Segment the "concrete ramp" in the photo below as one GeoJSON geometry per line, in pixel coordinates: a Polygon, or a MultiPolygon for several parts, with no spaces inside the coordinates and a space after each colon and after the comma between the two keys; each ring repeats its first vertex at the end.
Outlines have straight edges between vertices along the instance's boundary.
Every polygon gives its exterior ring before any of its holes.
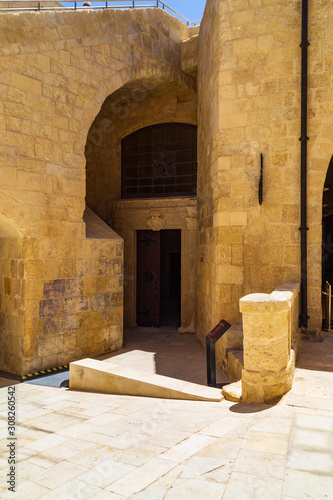
{"type": "Polygon", "coordinates": [[[220,389],[208,387],[156,374],[151,373],[125,366],[118,365],[113,363],[86,358],[82,360],[70,363],[70,370],[69,385],[70,389],[92,392],[153,397],[160,398],[205,401],[220,401],[224,399],[220,389]]]}

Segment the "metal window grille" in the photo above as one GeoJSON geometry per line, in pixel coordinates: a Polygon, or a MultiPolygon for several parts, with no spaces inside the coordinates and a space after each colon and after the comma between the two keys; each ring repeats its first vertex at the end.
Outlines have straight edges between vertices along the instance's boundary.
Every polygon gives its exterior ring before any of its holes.
{"type": "Polygon", "coordinates": [[[197,172],[197,126],[178,123],[167,123],[147,127],[139,130],[124,138],[121,143],[122,157],[122,198],[143,198],[156,197],[191,196],[196,195],[197,172]]]}

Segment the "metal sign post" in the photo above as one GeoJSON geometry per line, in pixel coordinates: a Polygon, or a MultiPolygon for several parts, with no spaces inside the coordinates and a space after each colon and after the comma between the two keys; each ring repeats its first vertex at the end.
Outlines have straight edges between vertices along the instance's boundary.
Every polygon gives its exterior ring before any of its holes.
{"type": "Polygon", "coordinates": [[[215,344],[231,326],[229,323],[222,319],[216,326],[206,337],[206,349],[207,371],[207,385],[211,387],[216,387],[216,363],[215,344]]]}

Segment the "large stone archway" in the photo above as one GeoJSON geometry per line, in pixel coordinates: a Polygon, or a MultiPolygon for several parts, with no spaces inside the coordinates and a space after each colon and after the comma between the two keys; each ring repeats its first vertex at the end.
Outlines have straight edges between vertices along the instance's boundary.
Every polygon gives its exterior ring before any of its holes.
{"type": "Polygon", "coordinates": [[[165,79],[159,77],[129,81],[106,98],[87,135],[85,151],[86,158],[87,184],[86,204],[92,209],[107,223],[111,218],[110,205],[113,201],[121,198],[121,140],[126,136],[139,129],[154,124],[170,122],[186,123],[196,125],[197,121],[197,109],[196,94],[192,86],[183,79],[173,79],[171,74],[165,79]]]}
{"type": "Polygon", "coordinates": [[[126,326],[136,326],[136,231],[147,228],[146,221],[154,210],[162,214],[166,229],[179,229],[182,233],[182,287],[181,328],[185,331],[195,331],[195,259],[196,237],[196,198],[184,199],[171,198],[156,200],[121,200],[121,140],[133,132],[150,125],[175,122],[197,125],[197,102],[193,79],[177,73],[162,75],[158,72],[154,77],[136,79],[125,84],[106,98],[88,133],[86,149],[87,167],[87,205],[95,211],[105,222],[109,223],[124,240],[125,259],[124,284],[124,297],[125,303],[124,320],[126,326]]]}

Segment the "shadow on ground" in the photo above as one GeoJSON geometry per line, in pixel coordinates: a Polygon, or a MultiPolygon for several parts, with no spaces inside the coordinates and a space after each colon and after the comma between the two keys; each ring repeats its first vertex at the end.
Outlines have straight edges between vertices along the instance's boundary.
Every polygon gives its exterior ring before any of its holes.
{"type": "Polygon", "coordinates": [[[297,361],[297,367],[300,368],[312,370],[333,372],[333,333],[329,333],[323,332],[320,336],[312,337],[313,336],[303,337],[300,343],[297,361]]]}
{"type": "MultiPolygon", "coordinates": [[[[159,328],[144,328],[140,327],[125,330],[124,335],[124,345],[122,349],[100,357],[99,359],[128,366],[158,374],[203,385],[207,385],[206,361],[205,350],[194,334],[188,333],[181,334],[174,328],[168,326],[159,328]]],[[[221,386],[230,382],[228,380],[218,368],[217,370],[217,385],[221,386]]]]}

